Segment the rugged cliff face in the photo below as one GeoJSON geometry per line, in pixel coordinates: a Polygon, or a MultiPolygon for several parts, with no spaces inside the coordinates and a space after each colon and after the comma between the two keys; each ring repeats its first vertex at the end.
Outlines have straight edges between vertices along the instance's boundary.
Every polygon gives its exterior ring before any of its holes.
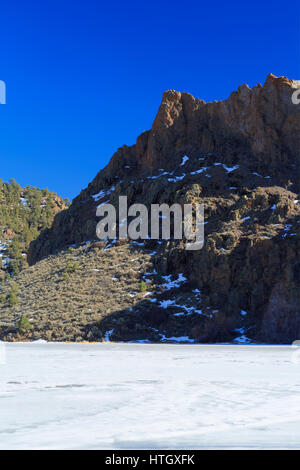
{"type": "MultiPolygon", "coordinates": [[[[205,243],[203,249],[196,252],[187,252],[179,241],[168,241],[154,263],[160,273],[183,273],[200,289],[206,304],[213,306],[226,317],[238,317],[241,311],[247,313],[247,328],[251,329],[252,336],[264,341],[288,342],[299,337],[299,275],[300,271],[299,250],[299,202],[300,106],[292,103],[292,94],[300,84],[284,77],[269,75],[264,86],[258,85],[252,89],[244,84],[225,101],[206,103],[187,94],[171,90],[165,93],[151,130],[139,136],[135,145],[130,147],[124,146],[115,153],[109,163],[74,201],[69,209],[58,213],[51,228],[45,231],[31,244],[29,258],[30,265],[66,246],[95,238],[96,206],[108,200],[117,205],[118,195],[127,195],[129,203],[142,202],[148,205],[152,203],[196,202],[205,203],[205,243]]],[[[201,322],[193,333],[203,339],[201,322]]]]}

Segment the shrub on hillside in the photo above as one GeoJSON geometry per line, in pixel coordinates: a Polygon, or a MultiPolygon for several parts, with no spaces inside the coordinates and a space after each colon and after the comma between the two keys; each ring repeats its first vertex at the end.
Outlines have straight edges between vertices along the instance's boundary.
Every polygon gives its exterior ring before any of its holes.
{"type": "Polygon", "coordinates": [[[147,290],[147,286],[145,282],[145,281],[142,280],[140,283],[140,292],[146,292],[147,290]]]}
{"type": "Polygon", "coordinates": [[[11,291],[8,297],[8,302],[10,307],[11,307],[18,304],[19,303],[19,299],[15,292],[13,291],[11,291]]]}
{"type": "Polygon", "coordinates": [[[73,263],[70,261],[69,260],[66,266],[65,271],[67,273],[69,273],[74,272],[79,269],[79,264],[77,262],[73,263]]]}
{"type": "Polygon", "coordinates": [[[26,316],[27,315],[22,314],[19,320],[18,319],[17,327],[19,332],[22,333],[23,333],[31,329],[32,327],[31,323],[30,322],[26,316]]]}

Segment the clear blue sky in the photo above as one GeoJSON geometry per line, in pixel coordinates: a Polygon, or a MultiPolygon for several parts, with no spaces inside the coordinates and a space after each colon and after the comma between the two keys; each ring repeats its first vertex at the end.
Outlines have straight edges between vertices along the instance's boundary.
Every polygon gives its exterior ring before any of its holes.
{"type": "Polygon", "coordinates": [[[269,72],[300,80],[299,31],[299,3],[262,0],[249,2],[236,1],[222,2],[162,0],[140,1],[53,0],[11,1],[1,3],[0,54],[0,79],[7,83],[7,105],[0,105],[0,150],[1,166],[0,177],[5,180],[14,177],[20,184],[47,187],[65,197],[74,198],[107,162],[118,147],[133,144],[140,133],[150,127],[159,105],[163,91],[167,89],[186,91],[207,101],[225,99],[239,84],[247,83],[251,86],[264,81],[269,72]]]}

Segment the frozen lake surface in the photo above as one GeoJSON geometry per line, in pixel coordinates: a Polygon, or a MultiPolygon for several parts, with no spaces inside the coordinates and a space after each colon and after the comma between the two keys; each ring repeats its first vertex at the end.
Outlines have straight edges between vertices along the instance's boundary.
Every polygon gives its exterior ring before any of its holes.
{"type": "Polygon", "coordinates": [[[16,343],[6,345],[6,364],[0,366],[0,449],[100,449],[219,448],[300,448],[300,361],[291,361],[295,348],[280,346],[234,346],[118,344],[70,344],[16,343]]]}

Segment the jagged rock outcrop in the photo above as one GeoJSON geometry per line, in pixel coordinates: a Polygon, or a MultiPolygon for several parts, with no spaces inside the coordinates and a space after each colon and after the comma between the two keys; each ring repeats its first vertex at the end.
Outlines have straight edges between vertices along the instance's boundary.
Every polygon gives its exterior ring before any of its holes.
{"type": "Polygon", "coordinates": [[[150,203],[203,202],[206,209],[205,244],[202,250],[195,252],[186,252],[178,242],[170,242],[157,261],[157,267],[162,273],[183,272],[198,285],[207,301],[227,315],[238,315],[241,310],[249,312],[249,323],[258,339],[265,341],[290,341],[299,334],[299,212],[300,105],[292,104],[292,94],[299,84],[284,77],[278,78],[270,74],[263,86],[257,85],[251,89],[246,85],[241,86],[225,101],[206,103],[187,94],[172,90],[166,91],[151,130],[143,133],[132,147],[124,146],[115,153],[110,162],[79,195],[68,210],[60,212],[55,218],[51,229],[44,232],[31,244],[29,258],[30,265],[66,246],[95,238],[96,208],[99,203],[108,199],[117,206],[118,195],[127,195],[130,203],[137,202],[150,203]],[[181,165],[184,154],[190,158],[181,165]]]}
{"type": "MultiPolygon", "coordinates": [[[[291,94],[293,90],[293,82],[285,78],[277,78],[273,75],[269,75],[264,86],[258,85],[252,89],[245,85],[240,86],[237,92],[232,93],[228,99],[220,102],[206,103],[186,93],[181,93],[171,90],[164,94],[162,103],[151,130],[147,136],[147,143],[142,145],[137,141],[137,156],[139,161],[154,168],[160,165],[172,165],[172,157],[182,150],[193,152],[214,152],[222,154],[223,158],[234,164],[235,157],[241,157],[243,153],[247,156],[254,155],[262,166],[268,164],[272,173],[272,164],[277,171],[278,163],[294,163],[294,156],[299,154],[299,134],[300,130],[299,113],[296,106],[291,102],[291,94]]],[[[143,135],[142,140],[146,141],[143,135]]]]}

